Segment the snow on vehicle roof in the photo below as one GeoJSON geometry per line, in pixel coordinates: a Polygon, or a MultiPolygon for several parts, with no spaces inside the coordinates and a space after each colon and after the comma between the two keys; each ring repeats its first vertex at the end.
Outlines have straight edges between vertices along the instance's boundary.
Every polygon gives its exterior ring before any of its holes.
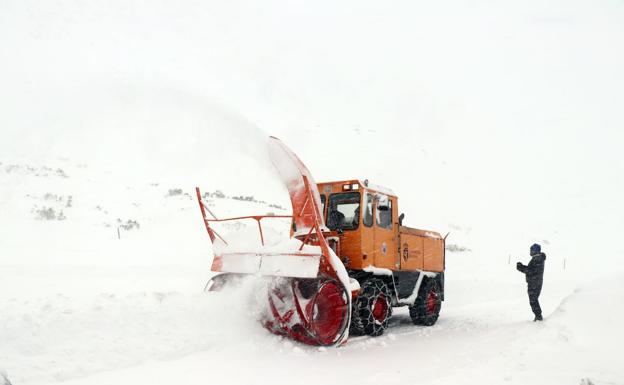
{"type": "Polygon", "coordinates": [[[343,180],[339,181],[325,181],[317,183],[323,185],[332,185],[342,183],[344,184],[349,183],[358,182],[362,186],[366,188],[382,194],[389,195],[396,197],[397,195],[390,189],[382,186],[369,183],[365,183],[365,181],[361,180],[343,180]]]}
{"type": "Polygon", "coordinates": [[[383,194],[388,195],[395,196],[396,198],[396,195],[393,190],[390,189],[382,186],[369,183],[367,185],[362,181],[360,179],[359,183],[364,186],[365,186],[370,189],[383,194]]]}

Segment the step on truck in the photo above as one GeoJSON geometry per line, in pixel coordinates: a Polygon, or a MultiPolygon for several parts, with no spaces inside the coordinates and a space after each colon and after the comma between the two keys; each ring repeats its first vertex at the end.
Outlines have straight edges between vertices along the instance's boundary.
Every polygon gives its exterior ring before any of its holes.
{"type": "Polygon", "coordinates": [[[393,191],[361,180],[350,180],[316,183],[309,171],[297,156],[277,138],[271,137],[268,142],[269,154],[281,180],[288,190],[292,207],[291,215],[254,215],[231,218],[216,218],[203,199],[199,187],[196,193],[204,225],[213,245],[213,260],[211,270],[218,273],[206,285],[206,291],[216,291],[244,275],[259,275],[268,277],[266,313],[260,322],[271,332],[311,345],[332,346],[345,343],[349,335],[381,336],[388,326],[393,307],[408,306],[410,316],[414,324],[428,326],[436,324],[444,298],[445,238],[436,232],[411,228],[403,225],[404,214],[399,214],[398,197],[393,191]],[[257,247],[235,248],[213,228],[216,223],[249,220],[257,223],[260,243],[257,247]],[[291,221],[290,237],[278,245],[266,246],[263,224],[276,218],[287,218],[291,221]]]}

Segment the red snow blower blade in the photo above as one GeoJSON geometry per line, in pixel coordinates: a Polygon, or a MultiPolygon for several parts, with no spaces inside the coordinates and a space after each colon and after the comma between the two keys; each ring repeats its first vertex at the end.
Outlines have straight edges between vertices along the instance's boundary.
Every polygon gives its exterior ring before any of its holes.
{"type": "Polygon", "coordinates": [[[325,237],[329,232],[321,213],[321,202],[316,183],[308,170],[298,157],[277,138],[271,137],[269,141],[269,151],[272,161],[289,193],[292,206],[292,216],[262,215],[217,219],[203,202],[200,190],[196,188],[197,197],[205,226],[213,245],[214,256],[211,271],[224,273],[214,277],[207,285],[207,290],[216,291],[233,279],[246,275],[259,275],[271,277],[267,298],[269,311],[262,324],[273,333],[286,336],[307,344],[326,346],[338,345],[346,342],[350,325],[352,293],[350,279],[343,264],[328,244],[325,237]],[[260,236],[260,247],[246,252],[228,250],[228,242],[210,226],[214,223],[240,220],[256,220],[260,236]],[[299,240],[291,244],[299,245],[286,251],[263,248],[265,244],[262,223],[275,218],[292,218],[290,237],[299,240]],[[208,219],[207,212],[213,217],[208,219]]]}

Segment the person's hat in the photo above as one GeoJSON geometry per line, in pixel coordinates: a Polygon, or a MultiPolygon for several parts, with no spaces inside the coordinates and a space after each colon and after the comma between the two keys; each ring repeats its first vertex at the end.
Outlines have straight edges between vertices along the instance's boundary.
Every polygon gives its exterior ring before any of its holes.
{"type": "Polygon", "coordinates": [[[538,244],[536,243],[532,245],[530,249],[530,254],[532,255],[539,254],[541,251],[541,246],[538,244]]]}

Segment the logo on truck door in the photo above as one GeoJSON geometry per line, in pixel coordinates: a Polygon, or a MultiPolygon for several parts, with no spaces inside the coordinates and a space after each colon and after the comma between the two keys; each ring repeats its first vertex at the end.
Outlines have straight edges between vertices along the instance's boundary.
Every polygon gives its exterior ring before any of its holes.
{"type": "Polygon", "coordinates": [[[403,245],[403,259],[406,263],[409,258],[409,252],[408,245],[409,244],[405,243],[403,245]]]}

